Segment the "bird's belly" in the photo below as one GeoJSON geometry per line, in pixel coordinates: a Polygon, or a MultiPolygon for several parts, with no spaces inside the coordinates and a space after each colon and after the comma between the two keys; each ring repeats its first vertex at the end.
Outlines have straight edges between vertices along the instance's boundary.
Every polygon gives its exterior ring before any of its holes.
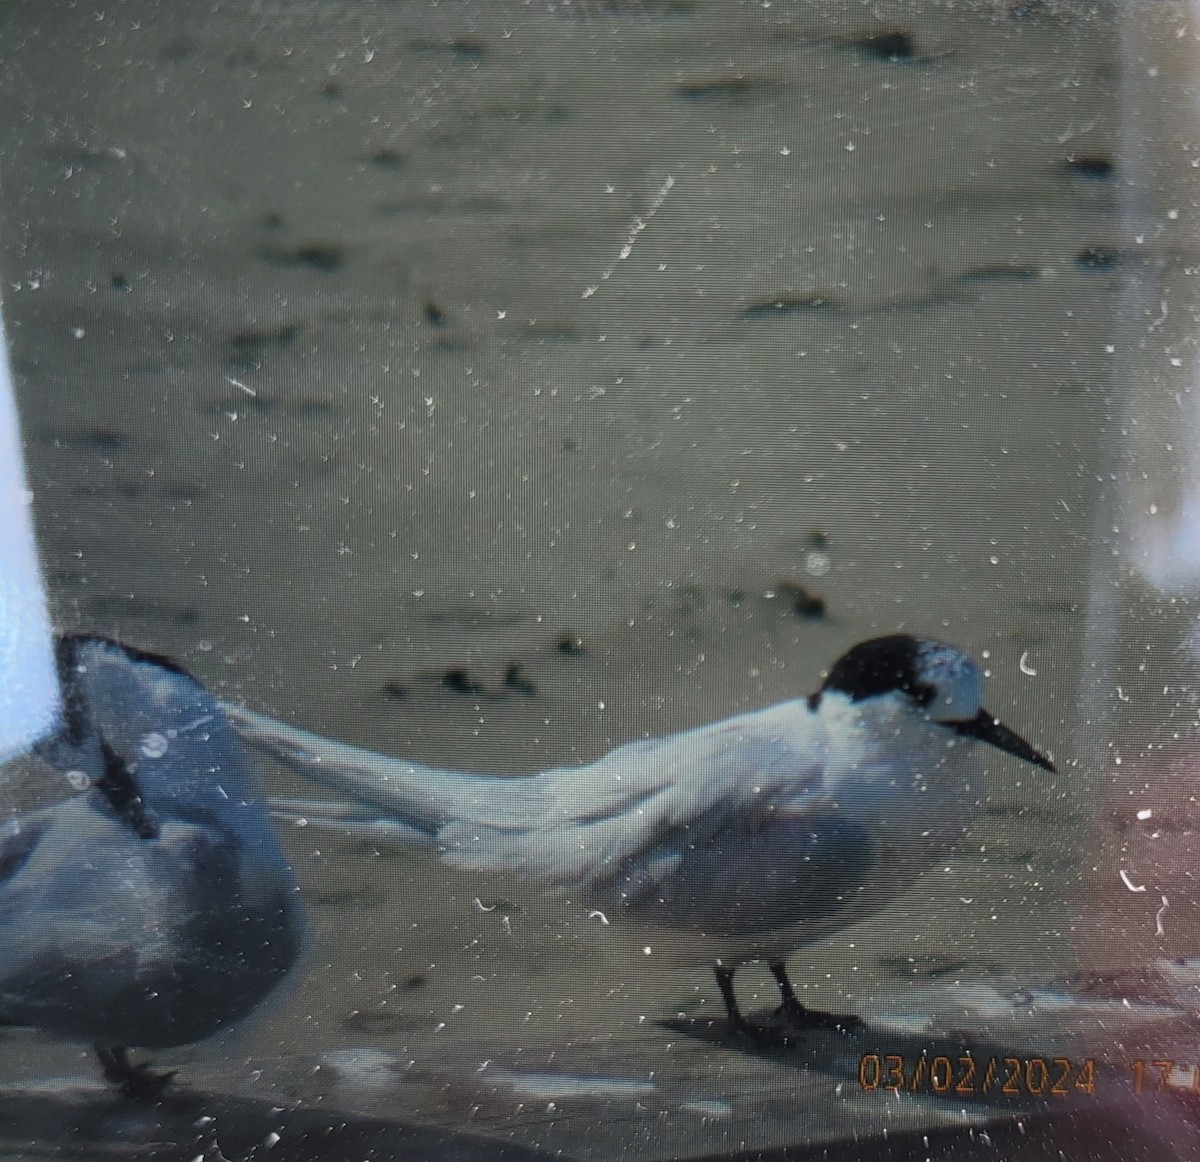
{"type": "Polygon", "coordinates": [[[833,816],[816,829],[769,826],[756,828],[752,836],[734,828],[693,845],[687,834],[629,863],[592,892],[596,904],[617,910],[630,919],[720,937],[736,937],[825,920],[844,910],[853,894],[868,881],[876,861],[872,836],[862,828],[833,816]]]}
{"type": "Polygon", "coordinates": [[[238,936],[252,937],[261,949],[258,963],[201,943],[187,926],[156,926],[147,941],[138,941],[143,931],[131,932],[94,956],[80,957],[69,932],[44,941],[40,956],[25,969],[0,981],[0,1011],[10,1023],[36,1025],[73,1038],[148,1047],[162,1047],[199,1041],[245,1017],[285,976],[299,948],[299,932],[284,910],[273,911],[269,914],[241,912],[228,918],[242,929],[238,936]]]}
{"type": "Polygon", "coordinates": [[[747,834],[740,830],[709,838],[703,845],[662,850],[623,869],[619,875],[590,891],[588,903],[631,924],[649,947],[675,950],[668,960],[739,963],[785,956],[801,947],[820,942],[888,907],[911,888],[923,871],[944,854],[949,844],[927,835],[922,842],[891,842],[891,837],[845,815],[836,813],[799,825],[783,817],[747,834]]]}
{"type": "Polygon", "coordinates": [[[154,843],[127,841],[124,847],[101,831],[96,843],[47,843],[43,861],[32,861],[0,892],[0,916],[15,939],[7,955],[0,955],[0,1016],[10,1023],[35,1025],[74,1038],[149,1047],[169,1046],[200,1040],[245,1016],[284,977],[297,956],[302,938],[302,920],[287,876],[261,903],[249,904],[240,891],[235,851],[225,841],[201,828],[170,821],[154,843]]]}

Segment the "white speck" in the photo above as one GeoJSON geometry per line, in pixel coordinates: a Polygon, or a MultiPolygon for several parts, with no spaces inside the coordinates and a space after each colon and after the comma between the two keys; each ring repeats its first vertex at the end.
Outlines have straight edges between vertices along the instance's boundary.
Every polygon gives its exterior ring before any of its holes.
{"type": "Polygon", "coordinates": [[[695,1113],[703,1117],[724,1119],[733,1116],[734,1109],[731,1103],[723,1100],[697,1099],[681,1103],[679,1108],[684,1111],[695,1113]]]}
{"type": "Polygon", "coordinates": [[[645,946],[642,951],[644,955],[648,956],[652,954],[652,950],[651,946],[645,946]]]}
{"type": "Polygon", "coordinates": [[[805,563],[806,570],[811,576],[821,577],[828,573],[831,567],[830,557],[825,553],[817,551],[808,553],[805,563]]]}
{"type": "Polygon", "coordinates": [[[179,728],[168,730],[167,734],[169,739],[175,739],[181,734],[196,730],[214,721],[214,715],[203,715],[199,717],[179,728]]]}
{"type": "Polygon", "coordinates": [[[151,759],[162,758],[167,752],[169,748],[169,742],[163,734],[156,732],[151,732],[144,736],[141,740],[139,749],[144,758],[151,759]]]}
{"type": "Polygon", "coordinates": [[[340,1082],[364,1094],[386,1095],[394,1089],[400,1064],[399,1059],[393,1054],[370,1048],[361,1047],[327,1051],[319,1057],[321,1067],[330,1069],[336,1073],[340,1082]]]}
{"type": "Polygon", "coordinates": [[[856,144],[853,142],[848,142],[845,146],[845,150],[848,152],[853,152],[856,148],[856,144]]]}
{"type": "Polygon", "coordinates": [[[548,1073],[520,1073],[499,1069],[489,1071],[490,1078],[510,1086],[518,1095],[546,1100],[552,1105],[557,1100],[577,1098],[612,1098],[617,1097],[634,1098],[652,1095],[657,1088],[654,1082],[642,1079],[605,1076],[588,1076],[548,1073]]]}
{"type": "Polygon", "coordinates": [[[280,1135],[276,1132],[272,1131],[265,1137],[263,1144],[269,1148],[277,1144],[281,1139],[280,1135]]]}
{"type": "Polygon", "coordinates": [[[1138,820],[1144,821],[1150,819],[1152,816],[1152,809],[1144,809],[1138,811],[1136,816],[1138,820]]]}
{"type": "Polygon", "coordinates": [[[1161,896],[1162,905],[1156,914],[1156,936],[1162,937],[1165,933],[1163,923],[1163,917],[1169,906],[1168,899],[1165,895],[1161,896]]]}
{"type": "Polygon", "coordinates": [[[1121,869],[1119,873],[1121,878],[1129,890],[1133,892],[1142,892],[1146,891],[1145,885],[1139,886],[1135,885],[1125,870],[1121,869]]]}
{"type": "Polygon", "coordinates": [[[586,287],[580,298],[587,299],[593,296],[599,288],[599,282],[607,281],[614,274],[618,264],[629,257],[636,242],[651,220],[659,210],[675,183],[673,176],[668,174],[663,184],[651,202],[645,214],[635,216],[616,259],[602,272],[598,283],[586,287]]]}
{"type": "Polygon", "coordinates": [[[80,340],[84,338],[86,333],[84,328],[80,327],[74,327],[72,330],[72,335],[76,340],[80,340]]]}

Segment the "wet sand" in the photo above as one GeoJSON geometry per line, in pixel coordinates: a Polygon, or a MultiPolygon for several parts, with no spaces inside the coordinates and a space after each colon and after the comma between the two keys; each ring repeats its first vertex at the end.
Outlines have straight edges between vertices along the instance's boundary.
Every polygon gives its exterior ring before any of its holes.
{"type": "MultiPolygon", "coordinates": [[[[0,75],[13,105],[2,129],[5,305],[55,622],[174,655],[219,693],[330,736],[448,766],[509,773],[593,758],[615,745],[796,696],[853,640],[904,629],[951,639],[988,661],[991,710],[1060,758],[1059,779],[996,762],[973,845],[892,912],[790,962],[806,1002],[868,1015],[956,1009],[922,991],[932,980],[1039,987],[1082,967],[1071,924],[1098,828],[1074,728],[1110,376],[1120,271],[1114,182],[1116,31],[1112,10],[1081,5],[889,5],[887,21],[835,3],[746,7],[715,2],[374,5],[307,0],[225,10],[132,1],[96,14],[55,3],[11,4],[0,17],[0,75]]],[[[734,1111],[650,1141],[639,1156],[697,1155],[873,1133],[892,1116],[863,1094],[853,1115],[829,1094],[845,1077],[795,1069],[698,1036],[669,1041],[661,1020],[705,1020],[720,1002],[707,972],[648,970],[534,912],[478,907],[512,892],[369,843],[296,831],[284,835],[316,922],[307,976],[235,1042],[180,1051],[187,1077],[223,1089],[260,1071],[271,1098],[313,1100],[306,1078],[327,1053],[378,1051],[401,1068],[466,1078],[488,1056],[561,1053],[581,1070],[703,1078],[703,1097],[734,1111]]],[[[395,1077],[381,1097],[342,1087],[340,1107],[453,1122],[479,1103],[466,1081],[447,1105],[395,1077]]],[[[0,1079],[87,1074],[75,1048],[5,1033],[0,1079]]],[[[914,1127],[960,1116],[930,1101],[901,1119],[914,1127]]],[[[770,1003],[769,978],[746,972],[747,1006],[770,1003]]],[[[272,768],[271,790],[308,792],[272,768]]],[[[541,1145],[549,1115],[518,1140],[541,1145]]]]}

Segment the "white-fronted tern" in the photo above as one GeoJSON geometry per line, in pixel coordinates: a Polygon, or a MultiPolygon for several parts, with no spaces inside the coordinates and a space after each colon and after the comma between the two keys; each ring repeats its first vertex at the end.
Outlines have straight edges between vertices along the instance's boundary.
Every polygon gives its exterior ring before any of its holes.
{"type": "Polygon", "coordinates": [[[202,1040],[247,1016],[289,972],[303,944],[305,925],[297,888],[272,829],[265,803],[254,796],[248,753],[214,698],[174,663],[96,637],[67,637],[58,644],[64,718],[57,732],[36,746],[33,772],[39,781],[65,775],[73,796],[8,820],[0,829],[0,1023],[32,1026],[93,1043],[107,1078],[133,1096],[154,1097],[170,1077],[128,1061],[127,1047],[167,1047],[202,1040]]]}
{"type": "Polygon", "coordinates": [[[837,660],[817,693],[669,736],[622,745],[591,765],[505,778],[442,770],[336,743],[250,711],[227,708],[243,737],[301,774],[352,797],[356,804],[273,802],[277,818],[304,820],[409,846],[432,846],[456,868],[518,874],[611,923],[676,930],[667,957],[712,964],[730,1021],[747,1031],[732,985],[736,967],[766,960],[782,993],[782,1012],[792,1025],[849,1029],[860,1023],[854,1017],[816,1012],[800,1005],[786,972],[785,957],[884,909],[912,886],[920,874],[949,853],[967,831],[984,795],[979,741],[1053,772],[1052,762],[982,708],[982,672],[964,652],[932,640],[897,634],[859,643],[837,660]]]}

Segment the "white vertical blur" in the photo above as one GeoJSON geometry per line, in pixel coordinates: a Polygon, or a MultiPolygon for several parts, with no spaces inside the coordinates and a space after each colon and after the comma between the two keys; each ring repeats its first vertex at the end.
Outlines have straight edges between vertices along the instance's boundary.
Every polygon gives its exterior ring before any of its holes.
{"type": "Polygon", "coordinates": [[[0,321],[0,760],[13,756],[48,731],[58,714],[59,696],[48,613],[33,530],[29,491],[26,485],[19,428],[3,326],[0,321]]]}
{"type": "Polygon", "coordinates": [[[1122,425],[1128,447],[1126,520],[1136,569],[1157,591],[1174,596],[1200,596],[1200,295],[1197,291],[1195,258],[1200,227],[1200,0],[1183,4],[1131,4],[1122,7],[1124,69],[1122,154],[1119,160],[1123,206],[1124,290],[1120,341],[1131,405],[1122,425]]]}
{"type": "MultiPolygon", "coordinates": [[[[1122,690],[1142,677],[1152,611],[1195,618],[1191,598],[1200,596],[1200,282],[1200,59],[1200,0],[1157,3],[1130,2],[1108,8],[1120,23],[1114,57],[1119,69],[1114,195],[1119,216],[1111,237],[1098,236],[1098,244],[1113,247],[1114,273],[1111,332],[1101,340],[1110,363],[1109,379],[1092,385],[1107,398],[1106,439],[1098,462],[1090,593],[1076,747],[1082,764],[1104,769],[1112,735],[1133,713],[1122,690]]],[[[1200,692],[1191,670],[1179,683],[1200,692]]],[[[1097,122],[1108,129],[1107,111],[1099,110],[1097,122]]],[[[1200,644],[1199,624],[1190,635],[1200,644]]]]}

